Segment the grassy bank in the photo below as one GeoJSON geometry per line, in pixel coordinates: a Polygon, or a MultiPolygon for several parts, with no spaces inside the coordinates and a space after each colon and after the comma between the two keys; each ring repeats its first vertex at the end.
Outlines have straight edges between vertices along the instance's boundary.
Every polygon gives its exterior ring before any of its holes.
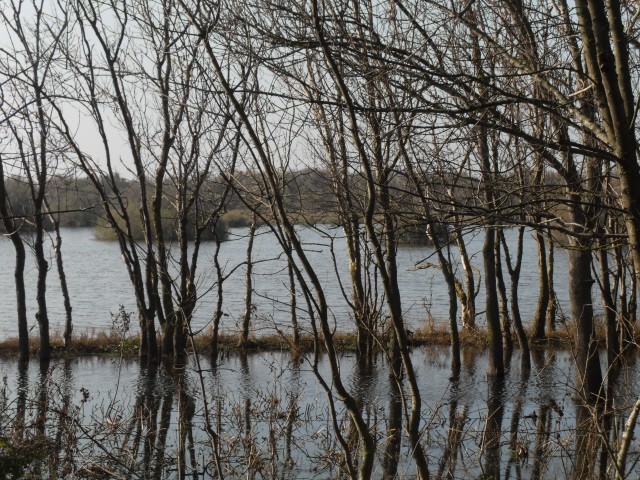
{"type": "MultiPolygon", "coordinates": [[[[52,353],[54,357],[69,357],[87,355],[117,355],[134,356],[138,355],[139,341],[137,334],[124,337],[117,332],[105,331],[94,331],[73,334],[71,350],[65,350],[63,336],[57,332],[51,339],[52,353]]],[[[239,346],[239,336],[232,334],[220,334],[218,351],[231,353],[242,351],[271,351],[294,350],[293,339],[288,336],[278,334],[262,335],[250,338],[243,350],[239,346]]],[[[407,332],[411,346],[435,345],[446,346],[450,345],[449,332],[445,326],[437,326],[407,332]]],[[[461,346],[487,347],[489,343],[488,333],[480,328],[475,330],[464,330],[460,332],[461,346]]],[[[336,347],[340,352],[352,352],[356,350],[356,333],[337,333],[333,336],[336,347]]],[[[558,331],[552,333],[544,340],[536,343],[536,345],[545,346],[552,345],[569,347],[571,340],[571,331],[558,331]]],[[[13,356],[18,354],[18,338],[8,338],[0,342],[0,355],[13,356]]],[[[191,351],[194,345],[198,352],[207,353],[210,349],[210,334],[203,333],[193,337],[191,351]]],[[[310,351],[313,347],[313,339],[309,336],[302,336],[299,351],[310,351]]],[[[31,337],[30,342],[31,353],[36,357],[39,345],[38,337],[31,337]]],[[[386,346],[386,339],[381,337],[380,350],[386,346]]],[[[514,337],[514,346],[517,346],[517,341],[514,337]]]]}

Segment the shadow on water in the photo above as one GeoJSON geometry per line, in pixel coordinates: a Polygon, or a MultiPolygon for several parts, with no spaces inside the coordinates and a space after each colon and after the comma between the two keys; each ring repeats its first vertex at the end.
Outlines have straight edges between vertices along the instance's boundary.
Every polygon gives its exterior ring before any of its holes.
{"type": "MultiPolygon", "coordinates": [[[[221,470],[227,478],[338,478],[344,473],[345,445],[354,459],[361,445],[345,412],[337,409],[337,424],[332,421],[326,393],[321,389],[307,364],[283,351],[223,356],[214,367],[204,359],[200,371],[193,359],[182,365],[166,363],[155,365],[93,357],[59,361],[50,364],[5,362],[0,422],[0,478],[96,478],[195,479],[216,478],[221,470]],[[344,442],[338,441],[335,424],[344,442]]],[[[631,407],[637,399],[640,373],[634,356],[608,382],[601,409],[585,408],[575,397],[571,352],[533,349],[531,373],[512,367],[503,380],[485,377],[487,357],[481,349],[463,349],[460,376],[452,379],[447,348],[429,347],[412,351],[419,373],[422,400],[422,440],[429,457],[431,478],[443,479],[464,478],[614,478],[616,454],[631,407]]],[[[341,370],[377,443],[374,478],[413,478],[415,467],[406,433],[406,386],[396,380],[393,362],[381,357],[369,365],[358,365],[353,356],[341,356],[341,370]]],[[[634,437],[628,450],[627,468],[640,460],[640,445],[634,437]]],[[[326,376],[330,368],[321,357],[318,371],[326,376]]],[[[518,354],[515,350],[511,365],[518,365],[518,354]]]]}

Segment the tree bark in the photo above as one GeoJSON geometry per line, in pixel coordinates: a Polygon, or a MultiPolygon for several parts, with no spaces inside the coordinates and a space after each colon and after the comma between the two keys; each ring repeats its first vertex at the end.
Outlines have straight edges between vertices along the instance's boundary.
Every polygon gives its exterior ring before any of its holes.
{"type": "Polygon", "coordinates": [[[513,322],[521,352],[521,367],[523,376],[528,376],[531,366],[529,342],[523,325],[519,308],[519,301],[518,297],[520,276],[523,253],[523,239],[525,227],[518,227],[517,240],[517,248],[515,256],[515,262],[512,263],[507,244],[503,232],[501,232],[500,239],[503,245],[507,267],[510,275],[511,283],[510,289],[511,297],[511,310],[513,322]]]}
{"type": "Polygon", "coordinates": [[[504,236],[502,228],[496,228],[495,255],[496,277],[498,292],[500,317],[501,321],[503,341],[503,346],[504,362],[506,365],[511,357],[513,349],[513,345],[511,325],[511,319],[509,313],[509,303],[507,295],[507,291],[502,269],[502,255],[500,238],[504,236]]]}
{"type": "Polygon", "coordinates": [[[56,264],[62,292],[65,312],[64,344],[65,350],[69,351],[72,347],[72,337],[73,327],[72,308],[64,266],[62,254],[62,238],[60,232],[59,222],[57,220],[53,222],[56,237],[54,246],[55,252],[56,264]]]}
{"type": "Polygon", "coordinates": [[[475,316],[476,318],[476,305],[475,301],[477,293],[476,290],[474,273],[461,230],[461,224],[457,214],[454,212],[455,225],[454,228],[454,236],[460,255],[460,259],[463,269],[466,289],[462,289],[458,292],[461,302],[461,317],[462,327],[466,329],[474,329],[476,326],[475,316]]]}
{"type": "Polygon", "coordinates": [[[252,257],[254,240],[255,236],[257,219],[255,212],[252,218],[252,222],[249,229],[249,234],[246,252],[246,263],[245,286],[245,309],[242,321],[241,335],[239,341],[239,347],[245,348],[247,344],[249,335],[249,331],[254,308],[253,303],[253,261],[252,257]]]}
{"type": "Polygon", "coordinates": [[[557,299],[555,291],[554,280],[554,271],[555,263],[554,252],[555,250],[553,237],[549,234],[548,243],[547,277],[548,282],[549,300],[546,315],[546,321],[548,332],[555,332],[557,327],[556,326],[557,308],[558,309],[557,299]]]}
{"type": "Polygon", "coordinates": [[[536,309],[532,320],[531,333],[532,340],[537,340],[545,338],[545,327],[550,297],[547,265],[547,261],[544,234],[537,229],[535,235],[537,244],[538,260],[539,291],[536,309]]]}
{"type": "Polygon", "coordinates": [[[29,356],[29,336],[26,305],[26,294],[24,276],[26,257],[25,247],[16,223],[9,208],[7,192],[5,185],[5,180],[3,159],[0,156],[0,214],[2,217],[4,227],[14,247],[15,253],[15,267],[14,272],[18,326],[19,358],[21,362],[28,360],[29,356]]]}
{"type": "Polygon", "coordinates": [[[594,281],[591,275],[591,251],[588,246],[574,240],[568,253],[569,261],[569,291],[571,303],[572,316],[575,322],[576,334],[575,340],[577,373],[577,387],[583,401],[589,404],[596,404],[601,393],[602,383],[602,374],[595,336],[594,327],[592,288],[594,281]]]}

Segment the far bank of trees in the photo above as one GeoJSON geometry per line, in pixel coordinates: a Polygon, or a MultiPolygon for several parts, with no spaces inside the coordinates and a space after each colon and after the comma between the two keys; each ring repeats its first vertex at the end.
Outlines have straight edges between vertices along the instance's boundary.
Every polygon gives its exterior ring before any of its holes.
{"type": "MultiPolygon", "coordinates": [[[[420,424],[421,402],[404,319],[395,253],[406,229],[429,237],[435,248],[435,265],[448,288],[453,376],[460,370],[459,328],[487,327],[490,338],[489,376],[502,379],[511,356],[514,335],[521,349],[521,370],[528,376],[530,341],[542,339],[556,324],[553,272],[555,251],[565,248],[569,259],[570,310],[580,397],[587,408],[601,408],[607,379],[614,376],[634,338],[640,254],[640,167],[637,137],[639,18],[634,2],[485,0],[460,3],[389,1],[221,1],[161,0],[40,2],[36,0],[6,0],[2,9],[1,89],[0,213],[16,254],[16,291],[22,359],[28,356],[23,275],[25,248],[18,232],[28,220],[39,272],[37,294],[41,360],[50,358],[46,289],[50,267],[43,249],[45,228],[96,214],[119,244],[135,295],[141,334],[141,356],[153,362],[160,356],[184,357],[197,298],[200,245],[207,237],[220,242],[225,213],[235,206],[272,230],[289,262],[293,322],[305,321],[316,342],[312,366],[322,350],[332,359],[330,377],[316,376],[330,395],[337,394],[352,421],[359,449],[348,456],[345,469],[352,477],[369,478],[376,447],[353,395],[342,381],[326,293],[296,233],[297,224],[331,221],[343,226],[351,274],[345,281],[362,363],[371,363],[383,344],[392,377],[407,386],[405,426],[419,478],[429,477],[420,424]],[[517,298],[525,226],[536,231],[540,294],[535,318],[521,319],[517,298]],[[484,236],[482,273],[474,272],[466,252],[465,232],[479,230],[484,236]],[[593,305],[599,298],[604,306],[607,356],[605,366],[597,353],[593,305]],[[504,241],[504,228],[517,227],[520,240],[515,250],[504,241]],[[383,338],[377,327],[380,316],[388,317],[392,332],[383,338]],[[487,297],[476,298],[481,275],[487,297]],[[94,135],[90,141],[78,134],[80,126],[94,135]],[[168,257],[169,241],[178,245],[178,253],[168,257]],[[74,195],[59,196],[61,183],[74,195]],[[117,172],[128,170],[126,182],[117,172]]],[[[224,276],[216,258],[218,304],[213,315],[213,352],[222,310],[224,276]]],[[[64,282],[63,260],[56,257],[58,277],[64,282]]],[[[590,469],[587,457],[578,469],[590,469]]]]}

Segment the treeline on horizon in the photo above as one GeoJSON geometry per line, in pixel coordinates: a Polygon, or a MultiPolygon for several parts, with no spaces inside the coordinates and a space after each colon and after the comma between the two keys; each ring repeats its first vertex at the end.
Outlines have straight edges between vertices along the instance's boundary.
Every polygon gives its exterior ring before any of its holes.
{"type": "MultiPolygon", "coordinates": [[[[345,470],[351,477],[370,478],[377,448],[364,414],[340,372],[330,300],[297,232],[299,225],[332,222],[341,226],[349,262],[349,277],[341,279],[355,333],[358,361],[371,366],[382,350],[404,408],[404,430],[419,479],[429,478],[418,378],[410,351],[396,260],[404,229],[432,242],[434,255],[415,268],[439,270],[448,293],[452,378],[458,378],[461,367],[460,329],[472,332],[486,324],[489,358],[487,373],[498,391],[518,344],[522,379],[530,378],[532,342],[543,340],[556,327],[559,309],[568,313],[565,327],[573,339],[580,422],[591,426],[577,432],[576,476],[583,479],[596,471],[592,447],[599,444],[601,470],[615,466],[618,477],[624,477],[632,427],[614,453],[611,446],[610,386],[636,348],[637,289],[640,272],[640,134],[638,126],[640,18],[635,3],[610,0],[542,1],[479,0],[467,2],[363,1],[163,0],[44,2],[16,0],[2,8],[0,61],[1,111],[0,215],[16,256],[16,299],[21,360],[29,358],[24,280],[25,246],[19,234],[27,211],[38,272],[36,297],[40,360],[51,357],[46,287],[51,266],[43,248],[48,221],[57,233],[55,262],[66,306],[65,341],[70,348],[73,323],[57,226],[75,217],[51,212],[88,208],[118,243],[130,279],[140,328],[140,356],[150,363],[162,358],[184,360],[192,334],[190,321],[203,289],[216,295],[209,344],[215,364],[224,306],[225,273],[215,249],[211,283],[199,285],[201,242],[221,236],[234,211],[250,217],[245,267],[245,308],[239,345],[247,346],[252,318],[252,245],[258,224],[270,229],[287,261],[292,351],[299,351],[301,331],[312,331],[314,350],[303,353],[331,401],[340,403],[351,423],[352,438],[342,442],[345,470]],[[534,317],[521,318],[518,294],[526,229],[533,229],[538,260],[539,298],[534,317]],[[567,252],[569,305],[557,305],[553,285],[554,254],[561,245],[567,252]],[[482,269],[475,269],[466,250],[469,231],[483,236],[482,269]],[[605,335],[606,355],[601,357],[595,331],[599,320],[605,335]],[[330,377],[317,370],[320,352],[329,358],[330,377]],[[516,227],[516,246],[506,243],[504,228],[516,227]],[[80,132],[89,130],[97,135],[89,149],[80,132]],[[597,301],[604,306],[601,320],[593,312],[597,301]],[[478,298],[478,283],[483,282],[486,298],[478,298]],[[115,173],[130,171],[127,181],[115,173]],[[127,155],[116,154],[125,142],[127,155]]],[[[640,413],[640,401],[628,418],[640,413]]],[[[84,210],[74,218],[87,220],[84,210]]]]}
{"type": "MultiPolygon", "coordinates": [[[[62,176],[53,174],[47,181],[48,212],[44,222],[45,231],[54,231],[54,219],[60,228],[95,228],[97,240],[116,240],[116,236],[104,218],[99,191],[86,176],[62,176]]],[[[332,185],[332,174],[325,169],[304,169],[286,172],[286,191],[283,196],[287,209],[298,225],[340,225],[338,200],[332,185]]],[[[482,188],[480,180],[472,176],[450,180],[445,175],[430,183],[440,193],[430,199],[438,212],[437,221],[443,232],[448,232],[463,219],[467,229],[483,225],[485,214],[481,202],[477,202],[475,192],[482,188]]],[[[417,195],[404,173],[399,172],[390,190],[402,242],[415,243],[431,243],[427,235],[428,225],[416,201],[417,195]]],[[[30,232],[36,214],[28,179],[17,176],[6,176],[5,189],[12,216],[21,224],[24,232],[30,232]]],[[[226,199],[220,221],[220,241],[226,238],[225,230],[229,228],[248,227],[252,224],[252,210],[242,202],[238,195],[231,192],[226,199]]],[[[544,201],[539,214],[559,216],[566,201],[561,190],[561,179],[549,171],[545,176],[545,183],[537,194],[541,198],[544,191],[544,201]]],[[[500,182],[503,186],[500,193],[502,209],[501,220],[506,228],[520,224],[518,198],[509,190],[515,179],[506,176],[493,184],[496,193],[500,182]]],[[[171,207],[175,200],[175,193],[170,184],[163,187],[165,208],[162,215],[166,222],[164,233],[167,240],[175,240],[175,215],[171,207]]],[[[134,205],[140,193],[137,181],[116,175],[119,188],[128,205],[134,205]]],[[[250,191],[258,188],[254,173],[236,174],[236,181],[250,191]]],[[[212,197],[221,196],[224,178],[210,178],[208,190],[212,197]]],[[[349,181],[349,189],[354,192],[366,189],[362,177],[354,174],[349,181]]],[[[135,224],[134,236],[138,241],[144,238],[140,221],[135,224]]],[[[6,232],[4,225],[0,225],[0,231],[6,232]]],[[[264,215],[269,216],[269,212],[265,210],[264,215]]],[[[611,179],[617,185],[617,179],[611,179]]]]}

